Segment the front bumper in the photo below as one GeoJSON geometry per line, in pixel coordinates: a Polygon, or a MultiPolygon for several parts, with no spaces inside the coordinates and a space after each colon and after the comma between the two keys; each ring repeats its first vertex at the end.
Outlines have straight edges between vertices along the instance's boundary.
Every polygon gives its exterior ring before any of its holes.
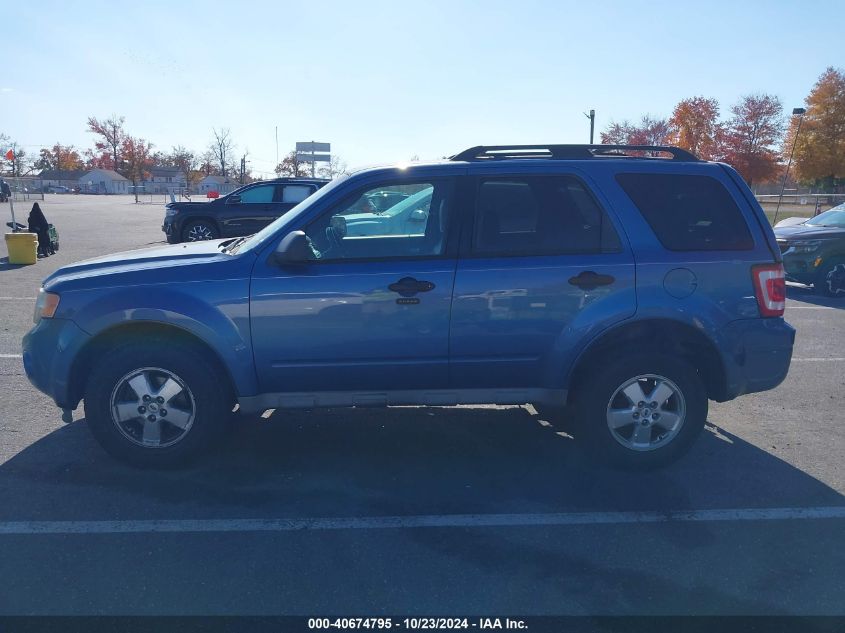
{"type": "Polygon", "coordinates": [[[725,364],[726,374],[726,386],[725,401],[744,394],[768,390],[780,384],[786,377],[790,366],[796,330],[781,318],[759,318],[734,321],[725,326],[722,331],[723,339],[726,344],[725,364]]]}
{"type": "Polygon", "coordinates": [[[71,320],[54,318],[40,320],[24,337],[22,343],[22,353],[25,372],[31,383],[39,390],[52,397],[59,407],[73,409],[77,406],[81,395],[72,392],[72,366],[85,344],[90,340],[90,336],[81,329],[71,320]]]}

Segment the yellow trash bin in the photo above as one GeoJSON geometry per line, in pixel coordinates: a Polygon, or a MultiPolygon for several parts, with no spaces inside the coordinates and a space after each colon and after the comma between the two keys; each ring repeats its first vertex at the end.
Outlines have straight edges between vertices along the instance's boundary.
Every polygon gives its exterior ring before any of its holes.
{"type": "Polygon", "coordinates": [[[5,233],[5,239],[8,251],[8,263],[13,264],[35,264],[37,261],[37,249],[38,245],[37,234],[25,232],[5,233]]]}

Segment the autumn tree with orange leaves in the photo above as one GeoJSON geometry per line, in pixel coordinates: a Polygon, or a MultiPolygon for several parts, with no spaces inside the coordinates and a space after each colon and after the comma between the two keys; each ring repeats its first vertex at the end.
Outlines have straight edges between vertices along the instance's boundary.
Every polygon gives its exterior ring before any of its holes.
{"type": "Polygon", "coordinates": [[[669,121],[671,144],[689,151],[704,160],[710,160],[714,158],[716,151],[716,136],[719,112],[719,105],[716,99],[698,96],[682,100],[677,104],[669,121]]]}
{"type": "Polygon", "coordinates": [[[109,119],[100,120],[95,117],[88,117],[88,131],[94,134],[98,137],[95,143],[96,152],[85,152],[89,159],[89,166],[120,171],[122,159],[121,151],[126,135],[124,128],[124,118],[113,115],[109,119]]]}
{"type": "Polygon", "coordinates": [[[152,144],[143,139],[125,135],[122,140],[120,150],[120,154],[123,158],[123,173],[132,183],[135,196],[135,202],[138,203],[138,183],[146,179],[149,174],[149,170],[153,167],[152,144]]]}
{"type": "MultiPolygon", "coordinates": [[[[831,188],[838,180],[845,179],[845,72],[830,67],[821,75],[805,101],[806,110],[795,148],[795,167],[799,181],[814,182],[826,188],[831,188]]],[[[798,118],[794,116],[784,146],[790,149],[797,128],[798,118]]]]}
{"type": "Polygon", "coordinates": [[[719,126],[716,133],[716,158],[733,166],[750,186],[754,181],[765,182],[776,177],[779,169],[780,147],[784,129],[783,110],[780,100],[772,95],[761,94],[744,96],[731,109],[732,116],[727,122],[719,126]]]}

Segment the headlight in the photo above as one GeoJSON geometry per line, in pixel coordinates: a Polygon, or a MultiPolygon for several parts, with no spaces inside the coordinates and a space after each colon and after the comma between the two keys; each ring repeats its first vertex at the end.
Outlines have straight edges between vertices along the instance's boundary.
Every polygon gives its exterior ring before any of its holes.
{"type": "Polygon", "coordinates": [[[799,241],[793,241],[790,245],[794,250],[794,252],[801,253],[808,253],[813,252],[818,249],[821,243],[821,240],[801,240],[799,241]]]}
{"type": "Polygon", "coordinates": [[[177,212],[177,210],[173,208],[166,208],[165,217],[170,217],[174,216],[177,212]]]}
{"type": "Polygon", "coordinates": [[[58,307],[60,298],[58,294],[46,292],[42,289],[40,290],[36,301],[33,321],[36,323],[43,318],[53,318],[54,315],[58,307]]]}

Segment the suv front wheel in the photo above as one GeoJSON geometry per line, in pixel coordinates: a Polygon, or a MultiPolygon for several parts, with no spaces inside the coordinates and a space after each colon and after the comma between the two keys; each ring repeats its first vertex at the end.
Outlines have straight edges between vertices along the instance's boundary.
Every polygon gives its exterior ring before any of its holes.
{"type": "Polygon", "coordinates": [[[225,381],[196,347],[181,341],[168,341],[162,338],[152,338],[146,341],[131,341],[113,348],[99,359],[88,380],[84,400],[86,421],[93,435],[108,453],[119,460],[143,467],[169,467],[181,465],[207,447],[224,430],[233,402],[225,381]]]}
{"type": "Polygon", "coordinates": [[[645,351],[608,359],[594,368],[596,375],[580,382],[575,394],[578,423],[589,446],[604,460],[621,467],[635,469],[651,469],[673,462],[686,452],[703,429],[708,410],[708,400],[704,387],[695,367],[670,355],[645,351]]]}
{"type": "Polygon", "coordinates": [[[182,231],[182,240],[186,242],[191,242],[216,239],[219,237],[219,232],[214,224],[207,220],[193,220],[186,224],[182,231]]]}

